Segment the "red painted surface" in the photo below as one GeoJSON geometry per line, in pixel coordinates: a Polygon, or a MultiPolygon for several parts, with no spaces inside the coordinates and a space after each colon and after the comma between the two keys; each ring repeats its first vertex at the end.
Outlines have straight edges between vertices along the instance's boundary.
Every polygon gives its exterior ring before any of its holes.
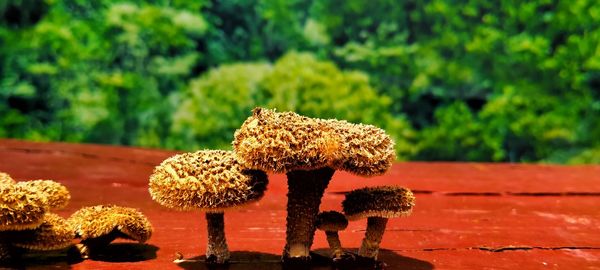
{"type": "MultiPolygon", "coordinates": [[[[342,192],[369,185],[402,185],[417,191],[417,204],[411,217],[390,220],[382,245],[380,259],[388,264],[388,269],[600,269],[600,166],[569,166],[457,163],[397,163],[387,175],[366,179],[337,171],[323,199],[322,210],[341,210],[342,192]]],[[[175,152],[123,147],[53,143],[35,143],[13,140],[0,140],[0,171],[7,172],[19,180],[36,179],[51,179],[61,182],[70,189],[72,197],[70,205],[57,213],[66,217],[81,207],[99,204],[114,204],[138,208],[145,213],[153,224],[155,231],[147,246],[124,244],[113,245],[104,259],[70,263],[58,260],[43,261],[41,265],[30,265],[30,269],[182,269],[207,269],[202,263],[178,265],[172,263],[176,252],[182,252],[187,258],[203,255],[206,243],[206,230],[203,212],[179,212],[161,207],[150,199],[147,189],[148,177],[154,166],[175,152]],[[135,262],[113,262],[116,260],[131,260],[135,262]]],[[[284,175],[271,175],[269,189],[263,200],[246,208],[225,213],[226,231],[233,262],[227,269],[281,269],[278,260],[284,244],[285,232],[285,209],[287,188],[284,175]]],[[[350,250],[360,245],[366,221],[351,222],[347,230],[340,233],[342,244],[350,250]]],[[[322,232],[317,232],[313,248],[324,255],[327,251],[327,242],[322,232]]],[[[312,269],[330,269],[324,266],[312,269]]]]}

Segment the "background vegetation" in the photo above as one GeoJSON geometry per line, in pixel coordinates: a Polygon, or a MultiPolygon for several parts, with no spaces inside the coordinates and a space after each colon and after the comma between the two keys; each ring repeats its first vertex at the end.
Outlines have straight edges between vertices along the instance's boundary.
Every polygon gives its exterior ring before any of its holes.
{"type": "Polygon", "coordinates": [[[0,136],[45,141],[90,142],[184,149],[228,148],[234,131],[256,106],[265,106],[317,117],[336,118],[379,125],[395,137],[400,159],[431,160],[591,163],[600,163],[600,7],[595,0],[550,1],[444,0],[413,1],[381,0],[239,0],[217,1],[151,0],[0,0],[0,136]]]}

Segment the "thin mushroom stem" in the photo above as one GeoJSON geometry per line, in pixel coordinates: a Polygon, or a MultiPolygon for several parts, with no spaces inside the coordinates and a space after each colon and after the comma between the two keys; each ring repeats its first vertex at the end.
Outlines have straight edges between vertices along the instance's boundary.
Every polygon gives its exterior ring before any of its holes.
{"type": "Polygon", "coordinates": [[[287,173],[288,183],[288,195],[286,229],[286,245],[284,249],[283,259],[293,258],[303,260],[308,260],[310,249],[312,245],[316,228],[315,223],[322,197],[325,190],[335,171],[328,167],[315,170],[301,170],[291,171],[287,173]]]}
{"type": "Polygon", "coordinates": [[[341,243],[339,239],[339,235],[337,231],[326,231],[327,240],[329,244],[331,250],[332,256],[334,259],[338,259],[342,257],[344,253],[342,249],[341,243]]]}
{"type": "Polygon", "coordinates": [[[208,243],[206,253],[206,261],[210,263],[222,264],[227,262],[230,257],[230,253],[226,241],[224,227],[224,212],[207,212],[206,217],[208,232],[208,243]]]}
{"type": "Polygon", "coordinates": [[[362,242],[361,248],[359,250],[359,256],[375,259],[377,259],[379,248],[386,226],[388,219],[379,217],[369,217],[367,221],[367,227],[365,237],[362,242]]]}

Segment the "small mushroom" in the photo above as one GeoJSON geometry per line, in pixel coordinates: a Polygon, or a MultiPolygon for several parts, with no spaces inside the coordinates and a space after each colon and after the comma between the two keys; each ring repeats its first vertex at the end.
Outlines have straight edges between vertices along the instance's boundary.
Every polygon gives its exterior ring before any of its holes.
{"type": "Polygon", "coordinates": [[[205,211],[208,233],[208,244],[206,254],[207,262],[220,264],[225,263],[229,260],[230,254],[226,242],[224,227],[224,213],[226,209],[235,208],[259,200],[263,195],[268,183],[267,175],[262,171],[242,169],[231,151],[211,150],[204,150],[191,153],[187,153],[176,155],[165,160],[156,168],[150,177],[149,186],[149,191],[153,200],[164,206],[181,210],[201,209],[205,211]]]}
{"type": "Polygon", "coordinates": [[[70,199],[70,194],[67,188],[63,185],[57,182],[50,180],[34,180],[30,181],[24,181],[16,183],[17,186],[21,186],[32,191],[37,194],[43,195],[50,210],[56,210],[64,208],[68,203],[70,199]]]}
{"type": "Polygon", "coordinates": [[[362,242],[358,255],[366,258],[377,259],[380,244],[386,227],[387,221],[390,218],[407,216],[411,214],[415,199],[412,192],[408,189],[400,187],[384,186],[379,187],[371,187],[354,190],[346,194],[345,199],[342,203],[344,213],[349,220],[354,220],[367,218],[367,227],[365,237],[362,242]]]}
{"type": "Polygon", "coordinates": [[[238,160],[243,167],[277,173],[286,173],[288,181],[288,193],[286,235],[286,243],[283,254],[283,261],[301,262],[310,260],[310,248],[313,242],[315,230],[315,221],[324,191],[336,170],[342,170],[362,176],[380,175],[389,169],[395,158],[394,143],[384,130],[370,125],[356,124],[333,119],[327,120],[305,117],[292,112],[277,113],[273,110],[255,108],[252,114],[235,133],[233,145],[238,160]]]}
{"type": "Polygon", "coordinates": [[[16,232],[12,238],[11,245],[28,250],[41,251],[57,250],[66,248],[72,245],[72,241],[75,235],[74,231],[70,224],[63,218],[53,213],[46,213],[42,224],[35,229],[16,232]]]}
{"type": "Polygon", "coordinates": [[[68,221],[73,227],[77,237],[82,239],[80,244],[76,245],[81,254],[82,258],[86,259],[93,255],[95,251],[104,248],[117,238],[132,240],[142,243],[146,242],[151,236],[153,228],[147,218],[140,212],[133,208],[123,207],[112,205],[98,205],[80,209],[71,216],[68,221]]]}
{"type": "Polygon", "coordinates": [[[339,238],[338,232],[346,229],[348,225],[348,221],[344,215],[336,211],[326,211],[318,214],[316,221],[316,227],[320,230],[325,231],[327,238],[334,260],[339,260],[343,257],[344,253],[339,238]]]}

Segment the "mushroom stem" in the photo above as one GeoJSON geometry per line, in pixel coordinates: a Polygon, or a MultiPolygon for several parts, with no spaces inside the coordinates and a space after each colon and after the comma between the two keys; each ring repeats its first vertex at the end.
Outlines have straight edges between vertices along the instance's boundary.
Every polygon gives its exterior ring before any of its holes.
{"type": "Polygon", "coordinates": [[[326,231],[327,240],[329,244],[333,258],[337,258],[337,259],[341,258],[344,253],[342,249],[340,240],[339,239],[339,235],[337,231],[326,231]]]}
{"type": "Polygon", "coordinates": [[[367,227],[365,237],[362,242],[361,248],[359,250],[359,256],[375,259],[377,259],[379,248],[380,243],[384,234],[386,226],[388,219],[379,217],[369,217],[367,223],[367,227]]]}
{"type": "Polygon", "coordinates": [[[283,259],[289,258],[300,259],[308,259],[316,228],[315,224],[316,218],[319,212],[319,208],[324,191],[335,171],[328,167],[314,170],[301,170],[291,171],[287,173],[288,183],[288,195],[286,227],[286,245],[284,249],[283,259]]]}
{"type": "Polygon", "coordinates": [[[226,241],[224,227],[224,212],[207,212],[206,216],[208,232],[208,244],[206,254],[206,261],[211,263],[222,264],[227,262],[230,257],[230,253],[226,241]]]}
{"type": "Polygon", "coordinates": [[[116,229],[107,234],[99,237],[82,240],[79,244],[75,245],[80,254],[81,258],[86,259],[93,255],[94,252],[107,246],[113,241],[123,235],[116,229]]]}

